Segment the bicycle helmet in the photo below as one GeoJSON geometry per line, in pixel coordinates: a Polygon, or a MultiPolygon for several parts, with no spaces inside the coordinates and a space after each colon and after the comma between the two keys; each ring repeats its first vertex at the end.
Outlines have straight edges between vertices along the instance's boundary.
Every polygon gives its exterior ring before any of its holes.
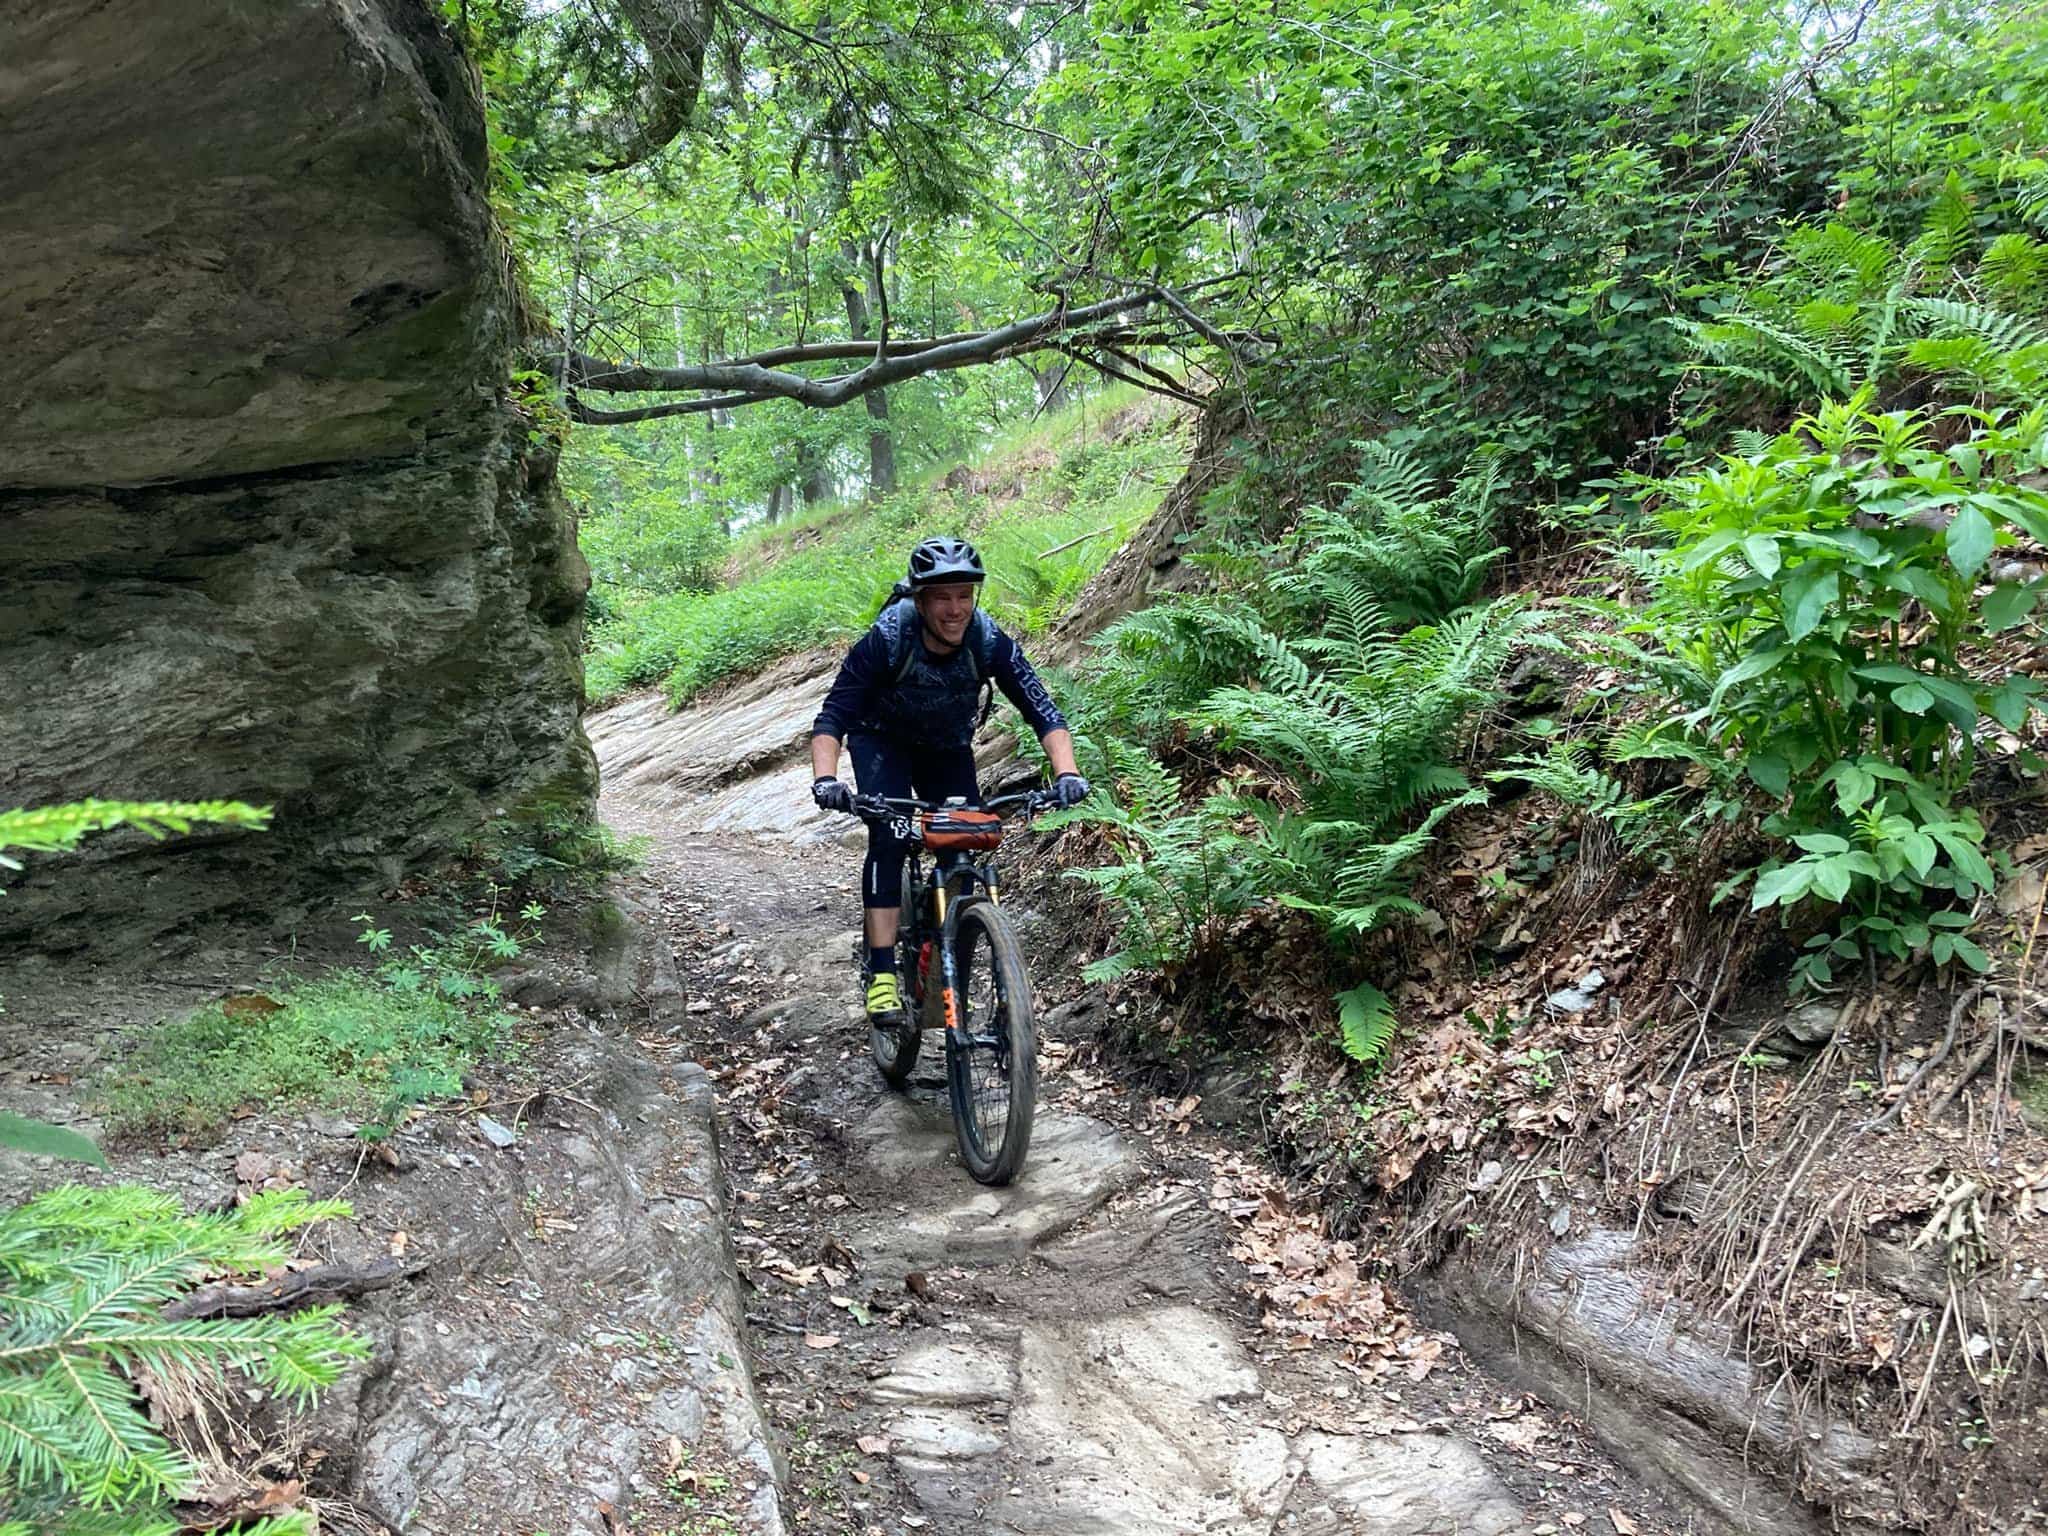
{"type": "Polygon", "coordinates": [[[982,583],[987,577],[980,557],[972,545],[957,537],[942,536],[924,540],[913,550],[908,563],[908,583],[913,592],[928,586],[949,583],[982,583]]]}

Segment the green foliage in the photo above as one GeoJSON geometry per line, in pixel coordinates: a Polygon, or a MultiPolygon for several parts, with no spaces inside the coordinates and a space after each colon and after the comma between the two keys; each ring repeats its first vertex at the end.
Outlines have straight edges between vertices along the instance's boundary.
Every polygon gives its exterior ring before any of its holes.
{"type": "Polygon", "coordinates": [[[1227,803],[1212,798],[1185,815],[1179,809],[1183,791],[1179,779],[1139,748],[1111,740],[1101,744],[1098,760],[1089,764],[1108,792],[1042,819],[1048,829],[1081,823],[1103,827],[1120,862],[1068,873],[1097,890],[1122,910],[1118,950],[1084,969],[1086,979],[1100,983],[1139,969],[1160,970],[1181,965],[1206,943],[1215,943],[1230,919],[1244,912],[1258,895],[1237,857],[1240,845],[1227,803]]]}
{"type": "Polygon", "coordinates": [[[1976,814],[1957,805],[1973,770],[1980,724],[2017,730],[2035,704],[2040,686],[2022,673],[1996,676],[1976,648],[1985,634],[2028,623],[2044,581],[2000,576],[1992,567],[1995,549],[2019,536],[2048,542],[2048,495],[2020,483],[2048,466],[2048,412],[1873,412],[1866,396],[1825,407],[1755,453],[1662,484],[1660,520],[1673,541],[1656,563],[1657,595],[1637,628],[1680,667],[1665,672],[1683,708],[1672,729],[1736,763],[1776,808],[1761,825],[1790,849],[1756,870],[1753,906],[1792,909],[1815,900],[1838,915],[1799,963],[1799,980],[1825,986],[1839,962],[1926,953],[1983,968],[1982,952],[1953,935],[1965,906],[1995,883],[1976,814]]]}
{"type": "MultiPolygon", "coordinates": [[[[1612,830],[1622,850],[1629,856],[1663,864],[1679,847],[1684,811],[1676,792],[1668,791],[1645,797],[1633,796],[1619,779],[1596,764],[1589,746],[1583,741],[1552,739],[1541,753],[1508,757],[1503,768],[1487,774],[1489,782],[1522,784],[1531,790],[1547,792],[1565,806],[1587,813],[1612,830]]],[[[1623,760],[1629,746],[1625,740],[1609,744],[1618,760],[1623,760]]]]}
{"type": "Polygon", "coordinates": [[[459,1093],[463,1075],[476,1061],[505,1047],[514,1022],[497,1004],[497,989],[486,971],[520,955],[542,910],[531,905],[521,914],[525,927],[507,926],[494,910],[444,942],[410,946],[402,957],[390,953],[391,934],[360,915],[359,943],[380,961],[374,975],[340,972],[298,983],[271,1000],[277,1007],[217,1004],[165,1024],[150,1033],[105,1084],[109,1123],[115,1134],[204,1137],[215,1133],[244,1105],[319,1102],[366,1113],[365,1136],[386,1136],[411,1104],[459,1093]]]}
{"type": "Polygon", "coordinates": [[[69,1185],[0,1214],[0,1505],[31,1529],[84,1529],[79,1514],[117,1521],[121,1531],[176,1531],[168,1505],[186,1491],[194,1470],[150,1422],[129,1378],[140,1367],[162,1376],[239,1369],[286,1400],[302,1407],[368,1349],[338,1326],[339,1305],[247,1319],[166,1321],[157,1308],[210,1274],[256,1272],[291,1256],[282,1237],[309,1222],[348,1214],[339,1202],[308,1203],[300,1190],[264,1193],[230,1214],[185,1216],[174,1197],[133,1185],[93,1191],[69,1185]]]}
{"type": "MultiPolygon", "coordinates": [[[[267,827],[271,811],[234,802],[155,802],[145,803],[92,800],[56,806],[0,811],[0,850],[12,848],[36,852],[62,852],[74,848],[87,834],[127,826],[159,840],[174,834],[187,834],[197,825],[216,825],[258,830],[267,827]]],[[[0,868],[21,869],[21,864],[0,852],[0,868]]]]}
{"type": "Polygon", "coordinates": [[[1390,1001],[1383,992],[1368,983],[1362,983],[1337,995],[1342,1048],[1352,1060],[1369,1067],[1379,1064],[1392,1043],[1398,1022],[1390,1001]]]}
{"type": "MultiPolygon", "coordinates": [[[[1926,378],[1987,403],[2039,403],[2048,384],[2048,330],[2039,319],[2044,292],[2038,281],[2045,247],[2023,232],[2007,231],[1980,249],[1959,179],[1951,175],[1947,198],[1936,203],[1922,237],[1903,248],[1839,221],[1789,230],[1775,271],[1716,319],[1691,328],[1715,372],[1793,403],[1848,397],[1863,387],[1899,394],[1926,378]]],[[[1745,389],[1728,403],[1736,412],[1754,412],[1753,389],[1745,389]]]]}
{"type": "Polygon", "coordinates": [[[535,814],[497,818],[489,823],[467,851],[491,889],[534,893],[552,898],[594,895],[610,877],[639,868],[650,842],[645,836],[621,837],[596,818],[573,810],[551,809],[535,814]]]}
{"type": "MultiPolygon", "coordinates": [[[[1181,598],[1124,619],[1101,638],[1104,663],[1090,681],[1077,714],[1086,765],[1100,752],[1119,791],[1068,816],[1115,827],[1122,863],[1077,873],[1125,908],[1124,949],[1094,968],[1099,976],[1181,962],[1220,933],[1216,919],[1265,901],[1313,914],[1340,944],[1420,914],[1408,875],[1444,818],[1481,797],[1449,760],[1458,738],[1490,700],[1507,657],[1533,633],[1533,614],[1515,601],[1468,607],[1493,553],[1486,541],[1487,468],[1446,498],[1430,494],[1427,476],[1401,455],[1372,450],[1359,484],[1339,509],[1305,520],[1302,532],[1254,563],[1276,572],[1236,592],[1181,598]],[[1270,794],[1217,793],[1181,813],[1178,780],[1117,738],[1130,733],[1163,734],[1170,727],[1202,731],[1274,783],[1270,794]]],[[[1363,1063],[1378,1060],[1394,1029],[1388,1000],[1365,982],[1339,997],[1339,1029],[1347,1050],[1363,1063]]]]}
{"type": "Polygon", "coordinates": [[[869,504],[843,507],[801,530],[768,528],[734,541],[731,561],[747,572],[740,581],[713,591],[679,593],[629,605],[592,633],[585,688],[592,702],[605,702],[632,688],[663,681],[676,706],[784,655],[848,640],[870,625],[918,538],[937,532],[964,532],[978,543],[991,576],[981,599],[1001,625],[1026,634],[1052,621],[1157,503],[1181,443],[1178,417],[1155,410],[1114,440],[1101,437],[1101,402],[1090,402],[1013,437],[1001,457],[983,465],[980,491],[950,489],[939,479],[869,504]],[[1098,419],[1095,437],[1081,430],[1090,411],[1098,419]]]}
{"type": "Polygon", "coordinates": [[[1449,495],[1430,495],[1430,473],[1410,454],[1378,442],[1360,443],[1361,473],[1336,511],[1309,509],[1287,547],[1290,568],[1272,581],[1275,591],[1316,605],[1348,593],[1366,594],[1392,624],[1413,625],[1436,623],[1476,598],[1486,573],[1504,550],[1493,544],[1491,504],[1497,485],[1497,458],[1485,455],[1463,474],[1449,495]]]}
{"type": "Polygon", "coordinates": [[[884,561],[879,554],[868,559],[848,559],[842,572],[778,577],[707,593],[683,593],[653,600],[595,634],[586,670],[586,691],[592,702],[603,703],[632,688],[664,680],[671,702],[679,707],[707,689],[785,655],[848,638],[869,623],[894,577],[895,560],[884,561]]]}

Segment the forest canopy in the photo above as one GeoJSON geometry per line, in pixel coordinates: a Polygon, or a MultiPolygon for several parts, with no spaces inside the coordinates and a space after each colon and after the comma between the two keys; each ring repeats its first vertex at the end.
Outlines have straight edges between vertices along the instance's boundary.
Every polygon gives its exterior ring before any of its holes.
{"type": "Polygon", "coordinates": [[[1221,382],[1309,426],[1299,452],[1344,451],[1366,426],[1446,467],[1488,444],[1560,492],[1670,435],[1695,387],[1696,336],[1785,258],[1781,236],[1800,221],[1833,220],[1895,243],[1912,240],[1944,197],[1988,230],[2017,205],[2039,216],[2048,55],[2039,7],[1874,0],[1852,6],[1755,0],[1211,0],[1075,0],[1001,8],[971,0],[448,0],[488,83],[497,191],[550,326],[538,363],[576,419],[612,425],[648,421],[727,497],[788,499],[894,486],[900,458],[937,462],[1091,371],[1165,393],[1202,396],[1221,382]]]}

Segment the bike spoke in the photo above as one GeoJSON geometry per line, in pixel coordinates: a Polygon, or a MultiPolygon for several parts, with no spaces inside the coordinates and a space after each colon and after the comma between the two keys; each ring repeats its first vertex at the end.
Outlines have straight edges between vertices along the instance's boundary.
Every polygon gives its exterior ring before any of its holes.
{"type": "Polygon", "coordinates": [[[985,1155],[993,1157],[1001,1150],[1007,1134],[1011,1097],[1011,1065],[1004,1035],[1005,1013],[995,956],[979,943],[981,932],[977,927],[964,934],[968,941],[961,971],[964,980],[962,1038],[966,1059],[970,1132],[985,1155]]]}

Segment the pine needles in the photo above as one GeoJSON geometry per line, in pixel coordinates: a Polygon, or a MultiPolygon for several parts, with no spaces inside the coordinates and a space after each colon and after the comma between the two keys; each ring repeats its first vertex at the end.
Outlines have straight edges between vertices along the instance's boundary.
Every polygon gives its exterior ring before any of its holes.
{"type": "Polygon", "coordinates": [[[177,1529],[165,1506],[185,1491],[193,1469],[147,1419],[132,1383],[133,1374],[243,1370],[285,1399],[304,1405],[368,1350],[338,1325],[338,1305],[258,1318],[165,1321],[159,1306],[209,1274],[256,1271],[290,1256],[280,1238],[308,1222],[348,1214],[340,1202],[309,1202],[301,1191],[266,1192],[231,1214],[187,1217],[173,1197],[133,1185],[95,1191],[69,1185],[0,1215],[0,1506],[31,1518],[18,1529],[87,1530],[100,1518],[119,1530],[177,1529]]]}

